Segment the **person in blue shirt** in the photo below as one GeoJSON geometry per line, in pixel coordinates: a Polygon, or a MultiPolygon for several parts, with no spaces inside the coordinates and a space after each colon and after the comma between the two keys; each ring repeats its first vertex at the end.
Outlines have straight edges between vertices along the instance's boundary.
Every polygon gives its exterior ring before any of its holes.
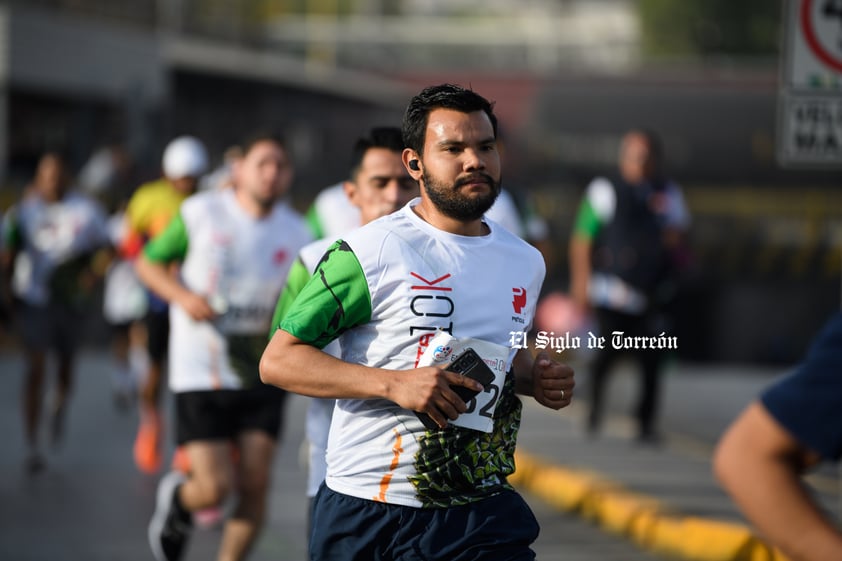
{"type": "Polygon", "coordinates": [[[842,531],[822,509],[802,482],[801,475],[822,461],[838,461],[842,455],[842,312],[836,312],[817,336],[803,362],[790,374],[773,383],[748,405],[726,430],[717,445],[713,460],[714,472],[723,487],[746,516],[763,535],[793,560],[810,561],[842,559],[842,531]]]}

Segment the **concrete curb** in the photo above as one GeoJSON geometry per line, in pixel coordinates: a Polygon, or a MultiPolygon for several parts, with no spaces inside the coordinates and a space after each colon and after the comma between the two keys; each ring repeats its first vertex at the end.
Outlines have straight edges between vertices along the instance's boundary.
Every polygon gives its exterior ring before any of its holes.
{"type": "Polygon", "coordinates": [[[628,538],[644,549],[660,554],[669,555],[689,561],[790,561],[781,552],[762,540],[744,525],[683,515],[673,512],[653,498],[632,492],[596,473],[548,464],[534,456],[521,452],[516,452],[517,471],[509,478],[513,485],[538,497],[559,510],[577,514],[609,532],[628,538]]]}

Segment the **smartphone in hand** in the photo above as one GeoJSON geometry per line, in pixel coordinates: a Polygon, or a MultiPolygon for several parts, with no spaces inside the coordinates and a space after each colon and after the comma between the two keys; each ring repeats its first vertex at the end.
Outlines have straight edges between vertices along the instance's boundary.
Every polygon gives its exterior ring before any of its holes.
{"type": "MultiPolygon", "coordinates": [[[[445,370],[458,373],[478,381],[486,388],[494,381],[495,375],[475,350],[469,347],[464,350],[445,370]]],[[[463,386],[457,386],[451,385],[450,388],[466,402],[476,396],[479,392],[463,386]]],[[[440,428],[426,413],[417,413],[418,417],[428,430],[436,430],[440,428]]]]}

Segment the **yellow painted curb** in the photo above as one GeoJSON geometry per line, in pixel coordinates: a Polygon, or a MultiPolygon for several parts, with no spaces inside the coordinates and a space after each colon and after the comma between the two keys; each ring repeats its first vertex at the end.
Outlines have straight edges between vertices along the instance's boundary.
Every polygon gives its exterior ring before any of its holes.
{"type": "Polygon", "coordinates": [[[595,473],[551,465],[523,452],[517,452],[515,457],[517,469],[510,479],[512,484],[533,494],[562,511],[576,513],[612,533],[626,537],[645,549],[691,561],[789,561],[780,552],[759,538],[745,525],[681,515],[671,512],[655,499],[626,490],[622,486],[595,473]]]}

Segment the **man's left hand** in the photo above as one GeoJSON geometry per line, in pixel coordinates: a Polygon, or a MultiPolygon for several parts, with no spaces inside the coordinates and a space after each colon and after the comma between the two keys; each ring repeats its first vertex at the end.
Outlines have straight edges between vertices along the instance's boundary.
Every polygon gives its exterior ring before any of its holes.
{"type": "Polygon", "coordinates": [[[533,396],[539,403],[549,408],[557,410],[567,406],[571,403],[575,382],[573,369],[568,365],[552,361],[547,351],[542,351],[535,358],[532,369],[533,396]]]}

